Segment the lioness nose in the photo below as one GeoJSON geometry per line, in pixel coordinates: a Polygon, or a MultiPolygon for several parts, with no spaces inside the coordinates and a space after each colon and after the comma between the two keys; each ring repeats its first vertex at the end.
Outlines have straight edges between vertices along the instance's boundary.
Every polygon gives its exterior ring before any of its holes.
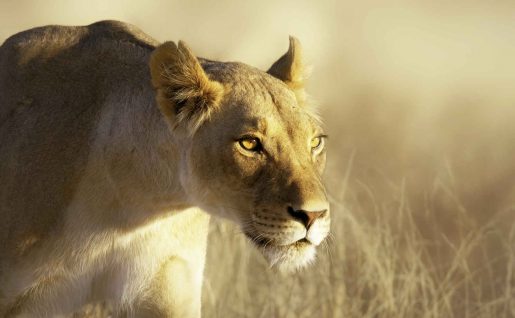
{"type": "Polygon", "coordinates": [[[292,207],[288,207],[288,213],[295,219],[299,221],[305,225],[306,229],[309,229],[316,219],[322,217],[327,213],[326,209],[319,211],[314,211],[296,210],[292,207]]]}

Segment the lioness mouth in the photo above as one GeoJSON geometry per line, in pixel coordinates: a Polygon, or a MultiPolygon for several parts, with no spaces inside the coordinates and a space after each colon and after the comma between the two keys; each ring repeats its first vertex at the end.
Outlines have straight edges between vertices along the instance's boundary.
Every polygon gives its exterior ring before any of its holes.
{"type": "Polygon", "coordinates": [[[292,245],[299,247],[302,247],[306,245],[312,245],[312,243],[308,240],[306,238],[302,238],[304,239],[301,239],[293,243],[292,245]]]}
{"type": "Polygon", "coordinates": [[[301,248],[313,245],[307,238],[303,238],[296,241],[292,243],[286,244],[278,244],[275,242],[271,240],[264,238],[257,238],[247,233],[246,232],[246,236],[257,246],[263,248],[279,246],[284,247],[294,247],[301,248]]]}
{"type": "Polygon", "coordinates": [[[270,266],[282,272],[290,272],[301,268],[312,262],[315,256],[315,245],[305,238],[303,238],[292,243],[280,245],[275,242],[265,238],[261,238],[247,234],[247,235],[254,244],[263,254],[270,266]]]}

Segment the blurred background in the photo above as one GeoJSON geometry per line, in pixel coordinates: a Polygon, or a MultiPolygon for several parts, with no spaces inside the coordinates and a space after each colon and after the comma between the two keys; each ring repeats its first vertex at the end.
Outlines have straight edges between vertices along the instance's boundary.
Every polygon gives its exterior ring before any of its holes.
{"type": "Polygon", "coordinates": [[[222,220],[213,220],[203,296],[203,317],[515,317],[515,2],[511,1],[256,1],[216,1],[114,0],[108,1],[0,0],[0,41],[22,30],[48,24],[83,25],[105,19],[118,19],[134,24],[159,41],[184,39],[199,56],[226,61],[238,60],[266,70],[287,48],[289,34],[299,37],[304,47],[306,61],[314,67],[307,89],[320,107],[330,137],[326,181],[331,198],[333,218],[331,238],[320,248],[317,262],[310,268],[292,275],[273,273],[235,227],[222,220]]]}

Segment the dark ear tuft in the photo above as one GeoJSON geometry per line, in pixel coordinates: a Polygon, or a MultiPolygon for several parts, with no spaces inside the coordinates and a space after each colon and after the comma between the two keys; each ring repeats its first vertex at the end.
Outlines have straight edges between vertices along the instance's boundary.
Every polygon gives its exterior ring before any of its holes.
{"type": "Polygon", "coordinates": [[[179,125],[186,125],[192,134],[210,116],[211,112],[219,106],[220,100],[223,94],[223,87],[220,83],[210,80],[202,68],[198,60],[184,42],[180,41],[177,47],[174,42],[166,42],[156,48],[152,54],[150,61],[150,68],[153,85],[157,92],[157,102],[162,112],[173,125],[175,127],[179,125]]]}

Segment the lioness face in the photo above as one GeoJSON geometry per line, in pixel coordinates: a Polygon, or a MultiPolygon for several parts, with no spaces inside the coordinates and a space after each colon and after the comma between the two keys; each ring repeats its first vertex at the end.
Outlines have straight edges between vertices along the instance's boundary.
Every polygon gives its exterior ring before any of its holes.
{"type": "MultiPolygon", "coordinates": [[[[197,95],[195,102],[208,106],[216,101],[216,108],[211,109],[208,115],[204,113],[200,121],[198,113],[178,114],[171,120],[174,125],[183,120],[196,121],[194,131],[183,148],[181,181],[189,197],[197,204],[211,213],[232,219],[262,252],[270,264],[282,270],[291,270],[304,266],[314,259],[316,248],[329,234],[330,218],[329,206],[321,178],[325,163],[325,135],[317,119],[304,105],[294,84],[295,74],[291,68],[286,68],[288,82],[274,68],[279,61],[284,69],[284,56],[266,73],[240,63],[203,62],[202,68],[210,82],[203,84],[209,96],[201,101],[197,95]]],[[[165,95],[165,101],[159,99],[162,108],[171,97],[165,95]]],[[[183,108],[191,106],[181,100],[183,108]]]]}
{"type": "Polygon", "coordinates": [[[203,198],[197,198],[210,209],[239,223],[243,231],[260,249],[271,263],[282,268],[295,268],[304,265],[313,259],[317,247],[329,233],[329,206],[320,176],[325,164],[325,135],[317,120],[298,104],[294,94],[285,84],[265,73],[235,64],[233,72],[244,72],[246,76],[234,76],[238,79],[226,84],[230,93],[223,100],[217,113],[199,129],[193,138],[191,155],[189,161],[191,176],[197,180],[198,189],[204,189],[203,198]],[[251,79],[245,79],[251,74],[251,79]]]}

